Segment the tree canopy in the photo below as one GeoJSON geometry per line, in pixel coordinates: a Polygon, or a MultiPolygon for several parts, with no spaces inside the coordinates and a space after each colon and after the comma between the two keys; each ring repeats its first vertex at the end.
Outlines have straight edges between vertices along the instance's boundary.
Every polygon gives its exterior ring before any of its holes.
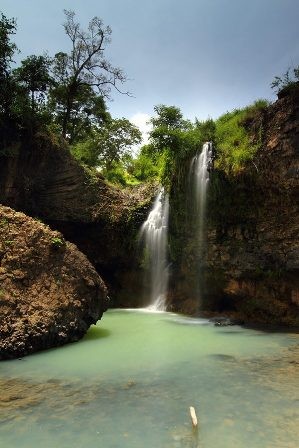
{"type": "Polygon", "coordinates": [[[15,19],[9,19],[1,12],[0,21],[0,113],[8,116],[11,114],[12,96],[13,89],[11,75],[11,64],[13,60],[13,56],[17,48],[15,43],[11,42],[11,38],[16,32],[16,23],[15,19]]]}
{"type": "Polygon", "coordinates": [[[74,146],[73,151],[74,155],[83,162],[90,166],[99,166],[108,171],[113,167],[113,164],[120,162],[124,157],[130,153],[130,149],[141,142],[142,136],[140,130],[128,120],[124,118],[119,119],[111,119],[98,128],[94,128],[88,139],[74,146]]]}

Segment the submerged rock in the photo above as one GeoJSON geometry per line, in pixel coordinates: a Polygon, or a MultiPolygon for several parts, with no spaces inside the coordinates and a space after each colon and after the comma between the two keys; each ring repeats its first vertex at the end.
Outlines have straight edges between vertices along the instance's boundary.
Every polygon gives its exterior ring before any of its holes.
{"type": "Polygon", "coordinates": [[[80,339],[85,333],[91,324],[96,322],[107,308],[107,291],[104,283],[88,260],[73,244],[66,242],[60,233],[51,231],[49,227],[23,214],[6,207],[0,206],[0,359],[20,357],[35,351],[60,345],[80,339]]]}
{"type": "Polygon", "coordinates": [[[215,326],[230,326],[237,325],[238,323],[237,321],[233,320],[228,317],[223,317],[219,316],[221,317],[214,317],[209,320],[214,323],[215,326]]]}

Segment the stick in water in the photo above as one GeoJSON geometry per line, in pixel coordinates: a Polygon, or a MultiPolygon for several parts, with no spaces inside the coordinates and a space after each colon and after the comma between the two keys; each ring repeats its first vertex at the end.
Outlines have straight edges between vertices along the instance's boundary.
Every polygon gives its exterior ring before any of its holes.
{"type": "Polygon", "coordinates": [[[193,427],[197,427],[198,423],[197,417],[196,414],[194,407],[191,406],[189,407],[191,419],[193,427]]]}

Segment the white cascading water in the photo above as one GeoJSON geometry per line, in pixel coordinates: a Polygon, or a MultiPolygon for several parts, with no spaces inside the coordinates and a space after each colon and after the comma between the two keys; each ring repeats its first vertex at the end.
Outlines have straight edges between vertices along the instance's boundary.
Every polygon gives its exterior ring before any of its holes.
{"type": "Polygon", "coordinates": [[[140,232],[140,238],[144,240],[149,262],[150,288],[150,296],[151,300],[149,308],[156,311],[164,311],[166,308],[166,304],[165,306],[169,274],[168,270],[167,253],[168,224],[169,208],[169,198],[162,187],[155,200],[153,207],[149,214],[147,219],[142,226],[140,232]]]}
{"type": "Polygon", "coordinates": [[[213,165],[214,155],[212,142],[207,142],[203,144],[202,151],[193,158],[191,162],[189,176],[191,187],[194,193],[194,202],[197,221],[198,233],[200,252],[202,251],[205,237],[204,236],[205,219],[207,190],[209,179],[209,173],[213,165]]]}

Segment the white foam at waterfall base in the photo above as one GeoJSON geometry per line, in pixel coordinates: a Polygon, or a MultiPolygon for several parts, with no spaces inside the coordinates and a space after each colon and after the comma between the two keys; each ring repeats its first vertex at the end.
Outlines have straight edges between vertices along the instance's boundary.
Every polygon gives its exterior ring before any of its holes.
{"type": "Polygon", "coordinates": [[[157,195],[151,211],[150,212],[147,219],[141,227],[140,238],[144,241],[146,253],[148,254],[148,268],[150,280],[150,302],[149,309],[153,311],[164,311],[166,308],[166,297],[169,273],[167,258],[168,219],[169,213],[169,198],[162,187],[157,195]]]}

